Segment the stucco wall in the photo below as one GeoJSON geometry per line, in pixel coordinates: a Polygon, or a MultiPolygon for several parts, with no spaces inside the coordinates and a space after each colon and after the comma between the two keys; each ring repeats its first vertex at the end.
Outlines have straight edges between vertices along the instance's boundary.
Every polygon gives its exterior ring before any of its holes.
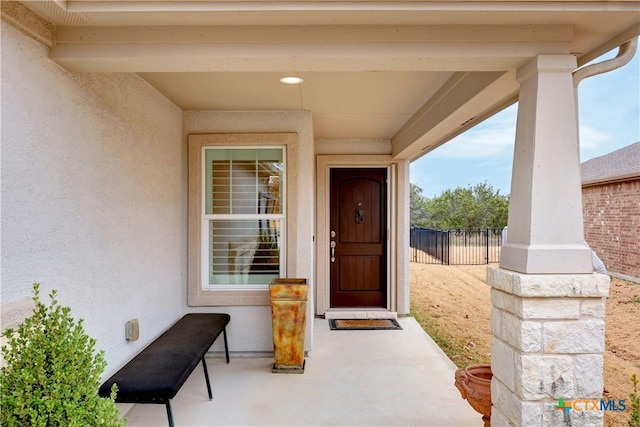
{"type": "Polygon", "coordinates": [[[392,154],[392,149],[390,140],[320,140],[316,140],[316,145],[315,147],[317,155],[331,155],[354,154],[359,154],[366,153],[372,155],[392,154]]]}
{"type": "Polygon", "coordinates": [[[640,208],[640,179],[635,180],[584,187],[582,191],[584,218],[585,240],[598,255],[606,266],[608,272],[630,277],[640,280],[640,208]]]}
{"type": "MultiPolygon", "coordinates": [[[[295,132],[299,135],[297,159],[287,158],[287,171],[290,180],[294,180],[298,190],[288,189],[288,219],[295,210],[296,222],[288,221],[287,228],[287,240],[289,245],[294,244],[295,259],[287,259],[287,269],[293,276],[308,279],[310,285],[309,298],[307,306],[307,331],[305,339],[306,350],[311,350],[313,335],[312,327],[313,311],[314,264],[315,194],[312,190],[315,185],[315,168],[314,143],[311,116],[309,112],[299,111],[244,112],[219,112],[195,111],[184,113],[184,130],[183,141],[185,153],[188,134],[225,133],[278,133],[295,132]]],[[[232,319],[228,329],[230,351],[248,353],[273,352],[270,306],[228,306],[226,307],[188,307],[191,312],[225,312],[231,314],[232,319]]],[[[214,352],[222,350],[222,343],[216,343],[213,348],[214,352]]],[[[182,293],[185,300],[187,291],[185,286],[182,293]]],[[[185,159],[185,172],[187,167],[185,159]]]]}
{"type": "Polygon", "coordinates": [[[60,303],[71,307],[73,317],[85,319],[85,330],[97,340],[97,346],[105,351],[109,364],[105,376],[113,371],[179,317],[184,310],[185,269],[186,237],[186,204],[183,199],[186,189],[183,173],[184,151],[181,142],[182,112],[134,74],[71,74],[47,59],[47,48],[2,23],[2,139],[1,143],[2,261],[1,301],[4,307],[21,307],[20,301],[30,298],[32,282],[41,282],[44,299],[51,289],[58,289],[60,303]],[[124,337],[125,321],[138,317],[140,324],[140,340],[128,344],[124,337]]]}

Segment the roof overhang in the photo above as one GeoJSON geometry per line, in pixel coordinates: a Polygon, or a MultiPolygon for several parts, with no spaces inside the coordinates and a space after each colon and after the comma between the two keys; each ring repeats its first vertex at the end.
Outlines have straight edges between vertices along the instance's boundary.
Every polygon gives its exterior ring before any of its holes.
{"type": "MultiPolygon", "coordinates": [[[[71,72],[128,72],[137,73],[184,110],[310,110],[314,119],[314,132],[317,139],[385,139],[390,141],[395,159],[416,159],[516,101],[518,92],[514,71],[539,54],[575,54],[580,65],[640,34],[640,10],[637,1],[330,1],[66,1],[22,2],[40,22],[31,26],[51,34],[50,58],[71,72]],[[283,73],[301,75],[306,80],[302,86],[285,88],[276,81],[283,73]]],[[[3,1],[3,16],[15,17],[17,8],[15,1],[12,14],[3,1]]],[[[24,23],[27,12],[13,20],[24,23]]]]}

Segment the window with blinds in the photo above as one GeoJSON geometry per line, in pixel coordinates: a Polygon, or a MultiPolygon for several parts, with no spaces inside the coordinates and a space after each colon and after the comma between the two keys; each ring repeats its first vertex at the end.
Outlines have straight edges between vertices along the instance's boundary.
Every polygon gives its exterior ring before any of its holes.
{"type": "Polygon", "coordinates": [[[280,277],[283,236],[284,212],[283,206],[284,158],[284,148],[204,148],[204,196],[203,228],[207,233],[207,257],[209,286],[219,288],[229,286],[233,289],[251,289],[262,288],[269,284],[273,278],[280,277]]]}

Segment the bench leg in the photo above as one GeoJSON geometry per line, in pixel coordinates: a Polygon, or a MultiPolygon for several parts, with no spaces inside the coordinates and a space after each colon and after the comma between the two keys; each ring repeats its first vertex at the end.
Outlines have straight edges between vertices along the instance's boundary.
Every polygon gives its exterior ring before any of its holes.
{"type": "Polygon", "coordinates": [[[228,365],[230,361],[229,356],[228,346],[227,341],[227,339],[226,326],[223,330],[223,335],[225,348],[226,360],[226,361],[228,365]]]}
{"type": "Polygon", "coordinates": [[[212,400],[212,394],[209,377],[207,368],[205,360],[205,356],[204,358],[203,356],[202,361],[204,372],[207,387],[209,398],[209,400],[212,400]]]}
{"type": "Polygon", "coordinates": [[[175,427],[174,421],[172,413],[171,404],[170,406],[170,401],[169,399],[166,403],[166,409],[168,418],[169,426],[170,427],[175,427]]]}

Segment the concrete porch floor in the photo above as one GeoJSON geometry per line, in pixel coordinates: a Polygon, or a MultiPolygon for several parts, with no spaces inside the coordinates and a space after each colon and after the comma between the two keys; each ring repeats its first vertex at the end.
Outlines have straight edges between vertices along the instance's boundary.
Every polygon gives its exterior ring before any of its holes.
{"type": "MultiPolygon", "coordinates": [[[[453,384],[456,367],[422,329],[413,318],[399,318],[403,330],[355,331],[331,331],[326,319],[314,319],[315,324],[313,352],[307,357],[304,375],[271,373],[273,358],[242,358],[232,356],[228,366],[223,358],[206,358],[214,399],[209,402],[202,368],[198,366],[172,402],[172,407],[176,426],[482,426],[481,417],[462,398],[453,384]]],[[[165,405],[134,405],[127,415],[129,426],[168,426],[165,405]]],[[[229,336],[231,350],[233,337],[229,336]]]]}

